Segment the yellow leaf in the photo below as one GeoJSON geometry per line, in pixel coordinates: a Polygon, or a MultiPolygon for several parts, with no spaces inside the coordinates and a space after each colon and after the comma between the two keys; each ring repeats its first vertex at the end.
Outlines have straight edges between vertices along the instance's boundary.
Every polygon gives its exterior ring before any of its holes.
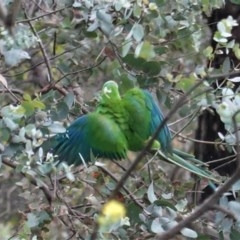
{"type": "Polygon", "coordinates": [[[109,200],[103,207],[101,213],[98,218],[98,223],[101,225],[109,225],[110,223],[113,224],[119,221],[126,216],[126,210],[124,206],[121,202],[114,200],[109,200]]]}

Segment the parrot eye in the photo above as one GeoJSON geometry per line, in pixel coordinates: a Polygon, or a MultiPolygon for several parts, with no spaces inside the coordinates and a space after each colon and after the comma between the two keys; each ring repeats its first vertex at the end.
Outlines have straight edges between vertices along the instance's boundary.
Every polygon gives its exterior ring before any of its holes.
{"type": "Polygon", "coordinates": [[[104,87],[103,89],[104,95],[105,93],[107,97],[109,97],[108,94],[113,92],[112,91],[110,88],[106,87],[104,87]]]}

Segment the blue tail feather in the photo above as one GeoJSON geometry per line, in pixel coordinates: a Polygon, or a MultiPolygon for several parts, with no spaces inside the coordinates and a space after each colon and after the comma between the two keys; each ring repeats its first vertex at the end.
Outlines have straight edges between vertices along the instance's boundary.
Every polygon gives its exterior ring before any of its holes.
{"type": "MultiPolygon", "coordinates": [[[[153,97],[149,91],[145,90],[144,89],[144,93],[145,95],[147,100],[147,104],[151,110],[151,134],[153,134],[156,130],[160,124],[164,119],[164,116],[160,109],[153,98],[153,97]]],[[[157,139],[160,142],[162,150],[167,152],[171,152],[171,134],[169,129],[167,125],[165,125],[160,132],[157,139]]]]}

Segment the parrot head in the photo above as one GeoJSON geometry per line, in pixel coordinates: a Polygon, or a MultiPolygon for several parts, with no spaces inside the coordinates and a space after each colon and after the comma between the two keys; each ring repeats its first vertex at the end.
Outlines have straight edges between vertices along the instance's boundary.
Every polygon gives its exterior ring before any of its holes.
{"type": "Polygon", "coordinates": [[[121,96],[120,96],[118,88],[118,84],[115,82],[111,80],[109,81],[107,81],[103,86],[101,93],[102,100],[107,100],[105,101],[112,100],[121,100],[121,96]]]}

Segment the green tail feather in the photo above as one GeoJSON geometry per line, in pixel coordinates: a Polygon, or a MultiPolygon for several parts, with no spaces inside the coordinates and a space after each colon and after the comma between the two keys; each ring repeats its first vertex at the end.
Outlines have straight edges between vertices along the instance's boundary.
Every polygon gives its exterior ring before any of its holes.
{"type": "Polygon", "coordinates": [[[157,150],[159,155],[162,159],[174,164],[185,169],[185,170],[189,171],[194,174],[200,177],[203,177],[213,181],[217,183],[220,183],[219,179],[216,179],[210,171],[202,167],[195,165],[197,164],[204,165],[202,162],[202,161],[195,159],[193,155],[182,152],[179,150],[174,149],[173,152],[173,154],[169,155],[164,154],[161,150],[157,150]]]}

